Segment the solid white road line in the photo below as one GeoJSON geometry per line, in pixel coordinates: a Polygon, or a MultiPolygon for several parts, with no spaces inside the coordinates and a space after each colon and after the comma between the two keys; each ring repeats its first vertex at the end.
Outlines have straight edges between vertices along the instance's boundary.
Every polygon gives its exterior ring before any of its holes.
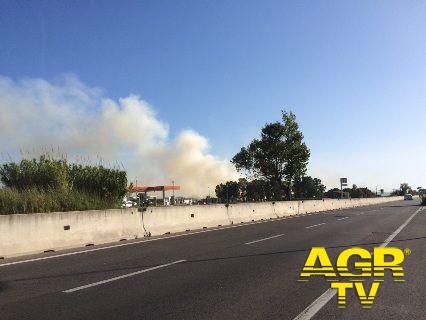
{"type": "Polygon", "coordinates": [[[336,220],[340,220],[338,221],[343,220],[350,218],[348,217],[343,217],[336,220]]]}
{"type": "Polygon", "coordinates": [[[265,238],[260,239],[245,243],[247,245],[263,241],[279,237],[283,236],[285,234],[281,234],[277,235],[265,238]]]}
{"type": "Polygon", "coordinates": [[[335,289],[328,289],[304,310],[293,320],[300,320],[311,319],[328,301],[332,299],[337,292],[337,290],[335,289]]]}
{"type": "Polygon", "coordinates": [[[417,213],[424,209],[421,206],[416,212],[411,215],[404,223],[387,238],[380,246],[381,247],[385,247],[400,233],[403,228],[407,226],[412,219],[417,215],[417,213]]]}
{"type": "Polygon", "coordinates": [[[144,273],[158,269],[181,263],[187,261],[185,260],[179,260],[173,262],[145,269],[135,272],[123,275],[108,279],[93,283],[87,285],[81,286],[63,291],[65,293],[70,293],[82,290],[96,286],[115,281],[130,277],[144,273]]]}
{"type": "MultiPolygon", "coordinates": [[[[318,298],[312,303],[296,317],[292,320],[309,320],[329,302],[337,293],[337,289],[333,289],[329,288],[318,298]]],[[[382,247],[386,247],[402,230],[417,214],[419,212],[424,208],[422,207],[417,210],[397,229],[379,246],[382,247]]]]}
{"type": "Polygon", "coordinates": [[[323,223],[317,224],[305,227],[306,228],[308,229],[311,228],[322,225],[327,224],[325,222],[323,223]]]}

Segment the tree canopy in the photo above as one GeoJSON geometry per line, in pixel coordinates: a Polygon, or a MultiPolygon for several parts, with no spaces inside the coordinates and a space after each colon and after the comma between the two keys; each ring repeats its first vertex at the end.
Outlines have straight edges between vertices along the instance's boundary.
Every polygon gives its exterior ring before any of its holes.
{"type": "Polygon", "coordinates": [[[318,198],[322,199],[324,192],[326,188],[322,183],[320,179],[316,178],[312,178],[311,176],[305,176],[301,178],[300,177],[296,178],[294,185],[294,196],[297,198],[305,199],[318,198]]]}
{"type": "Polygon", "coordinates": [[[295,113],[282,111],[282,122],[277,122],[266,124],[261,130],[261,135],[260,139],[255,139],[246,147],[244,147],[233,157],[232,162],[240,172],[244,172],[256,179],[265,180],[269,182],[274,193],[273,198],[279,200],[286,196],[286,198],[291,198],[292,185],[296,179],[304,176],[310,155],[310,151],[303,141],[303,136],[296,121],[295,113]]]}
{"type": "MultiPolygon", "coordinates": [[[[375,197],[375,193],[366,187],[361,187],[361,188],[354,184],[353,184],[352,188],[345,188],[344,187],[343,192],[347,192],[349,194],[350,198],[368,198],[375,197]]],[[[336,197],[336,193],[340,195],[341,190],[337,188],[334,188],[329,190],[323,195],[328,198],[332,198],[336,197]]]]}
{"type": "Polygon", "coordinates": [[[402,196],[408,193],[411,194],[417,194],[418,192],[411,187],[408,183],[404,182],[400,184],[400,188],[398,190],[394,190],[391,195],[397,195],[402,196]]]}

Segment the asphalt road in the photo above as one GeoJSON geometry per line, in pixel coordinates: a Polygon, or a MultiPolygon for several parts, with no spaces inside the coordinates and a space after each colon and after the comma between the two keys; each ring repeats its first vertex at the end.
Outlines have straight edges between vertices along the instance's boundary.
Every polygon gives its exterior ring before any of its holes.
{"type": "Polygon", "coordinates": [[[0,264],[0,319],[217,319],[426,319],[426,211],[414,200],[288,218],[251,224],[237,225],[226,228],[124,242],[21,258],[2,260],[0,264]],[[328,291],[329,285],[322,277],[317,277],[308,282],[297,282],[311,246],[326,246],[333,261],[345,247],[360,246],[370,249],[387,241],[392,240],[388,246],[412,249],[404,264],[406,283],[396,283],[388,279],[382,284],[371,309],[362,309],[356,297],[349,293],[347,309],[337,309],[337,297],[328,291]]]}

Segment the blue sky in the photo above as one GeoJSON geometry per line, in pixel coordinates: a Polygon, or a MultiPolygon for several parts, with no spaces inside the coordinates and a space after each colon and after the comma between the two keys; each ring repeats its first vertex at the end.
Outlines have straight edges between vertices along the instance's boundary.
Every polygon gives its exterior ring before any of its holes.
{"type": "Polygon", "coordinates": [[[421,1],[130,1],[75,1],[71,2],[45,1],[1,1],[0,6],[0,75],[14,80],[39,78],[52,82],[65,74],[73,74],[88,86],[101,88],[112,100],[136,94],[153,106],[161,120],[167,123],[172,137],[188,127],[209,139],[212,154],[228,159],[258,134],[262,124],[280,119],[281,108],[295,112],[312,154],[308,172],[323,179],[330,188],[339,176],[348,176],[350,182],[390,190],[404,180],[415,186],[426,185],[426,169],[419,166],[426,159],[424,122],[426,118],[426,3],[421,1]]]}

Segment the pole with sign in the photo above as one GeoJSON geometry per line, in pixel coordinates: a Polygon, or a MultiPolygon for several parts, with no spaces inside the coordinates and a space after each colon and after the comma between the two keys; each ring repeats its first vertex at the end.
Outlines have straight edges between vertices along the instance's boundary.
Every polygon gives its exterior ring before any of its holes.
{"type": "Polygon", "coordinates": [[[340,178],[341,190],[341,199],[343,199],[343,187],[348,185],[347,182],[347,178],[340,178]]]}

